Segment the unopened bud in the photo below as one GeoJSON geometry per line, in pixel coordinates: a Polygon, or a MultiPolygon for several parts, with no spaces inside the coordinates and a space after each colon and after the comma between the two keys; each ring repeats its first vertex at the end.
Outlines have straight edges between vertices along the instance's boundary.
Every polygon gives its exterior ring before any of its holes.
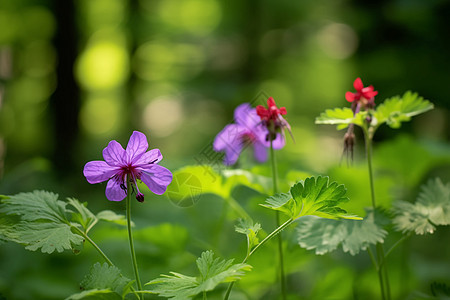
{"type": "Polygon", "coordinates": [[[144,194],[140,193],[139,192],[136,196],[136,199],[139,200],[137,201],[141,203],[144,202],[144,194]]]}

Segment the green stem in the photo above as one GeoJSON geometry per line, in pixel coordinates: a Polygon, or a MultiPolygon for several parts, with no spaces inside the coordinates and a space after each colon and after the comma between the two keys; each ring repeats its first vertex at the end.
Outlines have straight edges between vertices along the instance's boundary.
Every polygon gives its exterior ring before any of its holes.
{"type": "Polygon", "coordinates": [[[114,266],[114,264],[112,262],[100,248],[87,234],[78,228],[74,226],[71,227],[74,229],[90,243],[98,252],[109,265],[110,266],[114,266]]]}
{"type": "Polygon", "coordinates": [[[373,209],[377,208],[376,207],[375,193],[374,182],[372,164],[372,140],[369,133],[368,133],[366,129],[364,129],[366,146],[366,152],[368,165],[369,179],[370,183],[371,197],[373,209]]]}
{"type": "Polygon", "coordinates": [[[378,264],[374,256],[371,247],[370,249],[370,245],[367,249],[368,252],[371,259],[372,263],[374,267],[377,271],[378,273],[379,266],[378,268],[378,264]]]}
{"type": "MultiPolygon", "coordinates": [[[[142,290],[142,287],[140,279],[138,270],[136,257],[134,247],[133,239],[132,235],[131,222],[131,184],[128,180],[127,183],[127,188],[126,207],[127,223],[129,242],[130,249],[132,260],[133,267],[138,290],[142,290]]],[[[143,300],[143,297],[140,293],[139,298],[143,300]]]]}
{"type": "Polygon", "coordinates": [[[410,236],[410,234],[406,234],[408,235],[403,235],[402,238],[401,238],[392,246],[391,247],[386,253],[384,257],[384,259],[385,260],[381,261],[381,265],[383,265],[386,259],[389,255],[396,247],[410,236]]]}
{"type": "MultiPolygon", "coordinates": [[[[282,236],[278,234],[278,251],[279,255],[280,275],[280,279],[281,291],[282,299],[286,299],[286,287],[285,280],[284,263],[282,243],[282,236]]],[[[278,194],[278,181],[277,166],[276,159],[273,147],[273,141],[271,138],[270,145],[270,153],[272,169],[273,189],[273,194],[278,194]]],[[[276,210],[276,226],[279,227],[280,225],[280,212],[276,210]]]]}
{"type": "MultiPolygon", "coordinates": [[[[278,234],[287,227],[295,221],[293,219],[289,219],[284,223],[277,228],[272,232],[252,249],[242,262],[242,263],[246,263],[250,256],[254,253],[262,246],[272,238],[278,234]]],[[[228,300],[230,293],[235,282],[234,281],[229,284],[228,288],[224,297],[224,300],[228,300]]]]}
{"type": "MultiPolygon", "coordinates": [[[[377,271],[379,280],[381,295],[383,300],[385,299],[390,300],[390,286],[388,278],[387,265],[385,261],[385,256],[382,244],[378,243],[377,242],[376,247],[377,267],[378,265],[377,271]]],[[[372,139],[373,133],[370,132],[370,128],[363,128],[364,135],[366,146],[366,152],[368,167],[370,186],[372,205],[374,212],[376,208],[375,192],[373,171],[372,164],[372,139]]]]}

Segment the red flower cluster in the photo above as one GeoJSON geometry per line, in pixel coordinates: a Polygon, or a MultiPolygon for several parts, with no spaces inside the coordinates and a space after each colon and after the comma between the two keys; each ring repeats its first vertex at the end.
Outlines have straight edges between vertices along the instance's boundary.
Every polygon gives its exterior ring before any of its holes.
{"type": "Polygon", "coordinates": [[[356,91],[355,93],[350,92],[346,92],[345,97],[348,102],[352,102],[355,101],[357,102],[361,100],[364,104],[371,103],[375,102],[373,98],[378,94],[378,91],[374,91],[374,87],[371,85],[367,87],[364,87],[361,78],[358,77],[354,82],[353,85],[356,91]]]}
{"type": "Polygon", "coordinates": [[[270,96],[267,101],[268,108],[263,107],[265,106],[259,105],[256,107],[256,111],[258,115],[261,119],[263,121],[268,121],[270,120],[275,121],[279,120],[279,116],[282,115],[286,115],[287,112],[285,107],[278,108],[275,103],[274,99],[270,96]]]}

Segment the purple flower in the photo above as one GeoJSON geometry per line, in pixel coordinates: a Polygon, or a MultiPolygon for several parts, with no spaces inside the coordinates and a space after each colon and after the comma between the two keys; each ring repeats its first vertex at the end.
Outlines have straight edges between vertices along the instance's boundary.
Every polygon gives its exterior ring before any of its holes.
{"type": "Polygon", "coordinates": [[[146,184],[152,192],[159,195],[163,194],[172,180],[172,173],[167,169],[156,164],[163,159],[159,149],[153,149],[147,152],[148,144],[146,136],[142,132],[134,131],[129,140],[126,150],[115,140],[109,142],[108,146],[103,151],[103,157],[105,161],[92,161],[87,163],[84,168],[83,173],[89,183],[93,184],[103,182],[108,180],[105,193],[108,200],[113,201],[120,201],[124,199],[127,194],[127,179],[136,187],[137,192],[136,199],[140,202],[144,202],[144,196],[139,190],[135,180],[140,180],[146,184]]]}
{"type": "MultiPolygon", "coordinates": [[[[244,147],[251,145],[253,147],[255,159],[259,162],[263,162],[267,160],[267,148],[270,147],[270,141],[265,140],[268,134],[268,131],[266,127],[262,126],[260,118],[257,114],[255,109],[251,107],[249,103],[243,103],[235,109],[234,116],[235,124],[228,124],[216,137],[213,144],[214,150],[218,152],[225,151],[224,165],[233,165],[237,160],[244,147]]],[[[284,138],[274,141],[274,148],[279,149],[284,146],[284,138]]]]}

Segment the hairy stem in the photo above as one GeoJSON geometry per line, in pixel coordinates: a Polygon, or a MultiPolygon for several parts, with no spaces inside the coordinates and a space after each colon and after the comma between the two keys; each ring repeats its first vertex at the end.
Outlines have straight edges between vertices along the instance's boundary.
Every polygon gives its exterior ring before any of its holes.
{"type": "MultiPolygon", "coordinates": [[[[286,299],[286,286],[285,281],[284,262],[282,244],[282,238],[281,234],[277,237],[278,242],[279,264],[279,269],[281,290],[282,300],[286,299]]],[[[272,168],[273,190],[273,194],[278,193],[278,181],[277,166],[276,159],[273,147],[273,141],[271,138],[270,145],[270,155],[272,168]]],[[[279,227],[280,225],[280,212],[276,210],[276,226],[279,227]]]]}
{"type": "MultiPolygon", "coordinates": [[[[390,300],[390,286],[388,278],[387,265],[385,260],[385,256],[382,244],[377,242],[376,247],[377,271],[379,280],[380,288],[381,295],[383,300],[390,300]]],[[[372,138],[373,134],[368,131],[371,129],[363,128],[366,147],[366,152],[368,167],[370,187],[372,206],[375,211],[376,207],[375,192],[373,171],[372,164],[372,138]]]]}
{"type": "MultiPolygon", "coordinates": [[[[128,233],[129,243],[132,261],[136,281],[138,289],[138,290],[142,290],[142,287],[139,275],[137,263],[134,246],[132,233],[131,224],[131,184],[128,180],[127,183],[127,187],[126,208],[127,223],[128,233]]],[[[139,294],[139,298],[143,300],[143,295],[139,294]]]]}

